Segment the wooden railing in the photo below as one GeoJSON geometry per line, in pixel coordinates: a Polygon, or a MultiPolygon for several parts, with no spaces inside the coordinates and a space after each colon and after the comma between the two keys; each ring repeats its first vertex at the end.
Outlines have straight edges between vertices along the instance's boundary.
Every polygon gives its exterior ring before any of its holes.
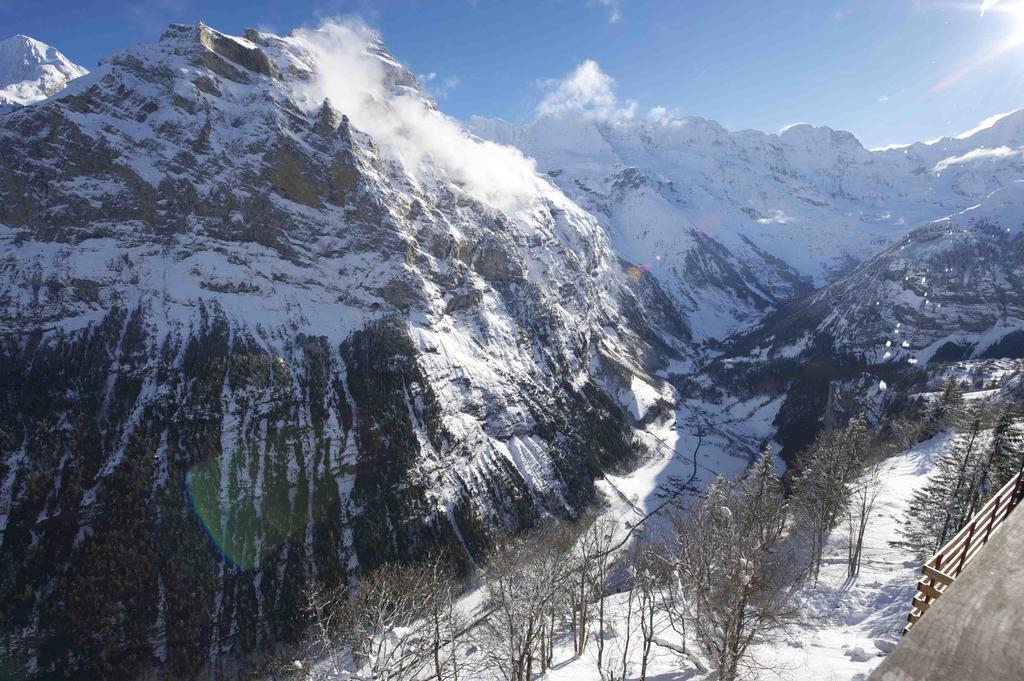
{"type": "Polygon", "coordinates": [[[945,591],[952,582],[959,576],[965,565],[973,559],[990,537],[993,531],[1001,525],[1024,496],[1024,478],[1019,472],[1006,483],[959,532],[928,561],[922,567],[923,578],[918,582],[904,634],[908,632],[912,627],[945,591]]]}

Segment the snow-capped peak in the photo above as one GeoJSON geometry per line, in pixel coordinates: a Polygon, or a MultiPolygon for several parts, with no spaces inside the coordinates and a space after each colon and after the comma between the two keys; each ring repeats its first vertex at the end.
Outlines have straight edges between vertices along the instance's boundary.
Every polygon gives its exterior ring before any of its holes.
{"type": "Polygon", "coordinates": [[[0,114],[42,100],[65,88],[68,82],[88,73],[86,69],[72,62],[56,49],[31,37],[18,34],[0,42],[0,114]]]}
{"type": "Polygon", "coordinates": [[[956,139],[966,139],[971,137],[980,132],[993,128],[1003,120],[1012,117],[1018,121],[1024,120],[1024,109],[1017,109],[1012,111],[991,116],[982,121],[979,125],[956,136],[956,139]]]}

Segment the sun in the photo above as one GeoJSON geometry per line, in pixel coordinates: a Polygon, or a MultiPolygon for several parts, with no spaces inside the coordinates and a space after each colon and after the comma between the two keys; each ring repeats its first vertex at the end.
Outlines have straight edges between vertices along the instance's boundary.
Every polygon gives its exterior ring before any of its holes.
{"type": "Polygon", "coordinates": [[[1024,44],[1024,2],[1016,3],[1000,3],[997,8],[1012,24],[1012,30],[1009,41],[1008,47],[1024,44]]]}

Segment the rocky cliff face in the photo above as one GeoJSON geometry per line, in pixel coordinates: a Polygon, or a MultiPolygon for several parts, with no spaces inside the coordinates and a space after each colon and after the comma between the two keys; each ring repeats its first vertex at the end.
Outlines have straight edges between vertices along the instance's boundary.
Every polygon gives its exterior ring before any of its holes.
{"type": "Polygon", "coordinates": [[[439,113],[374,35],[360,28],[335,26],[282,38],[252,31],[233,38],[202,26],[171,26],[158,44],[120,51],[57,97],[0,118],[0,305],[3,309],[0,347],[0,646],[9,669],[39,677],[133,678],[150,669],[171,678],[231,675],[253,653],[297,634],[300,592],[310,579],[340,582],[386,561],[415,559],[438,545],[467,560],[485,547],[492,532],[526,527],[545,515],[573,516],[592,499],[594,476],[635,456],[627,416],[612,397],[665,362],[690,353],[686,328],[655,280],[625,272],[596,222],[511,151],[470,139],[439,113]]]}
{"type": "Polygon", "coordinates": [[[485,549],[493,533],[524,528],[550,516],[572,517],[593,500],[593,478],[638,456],[630,424],[650,419],[678,394],[657,376],[673,377],[692,412],[725,414],[734,404],[782,405],[774,422],[779,440],[791,454],[825,422],[867,407],[879,412],[914,388],[926,363],[1023,355],[1021,154],[1024,144],[1020,111],[961,138],[871,152],[846,133],[800,126],[779,135],[729,133],[703,118],[652,122],[544,119],[527,128],[478,119],[470,125],[482,137],[513,144],[539,160],[471,135],[443,115],[373,33],[359,26],[331,24],[281,37],[255,31],[232,37],[201,25],[170,27],[158,43],[119,52],[54,96],[0,117],[0,666],[4,673],[41,678],[225,678],[237,675],[256,655],[299,634],[302,590],[312,579],[338,583],[388,561],[411,561],[439,547],[466,563],[485,549]]]}

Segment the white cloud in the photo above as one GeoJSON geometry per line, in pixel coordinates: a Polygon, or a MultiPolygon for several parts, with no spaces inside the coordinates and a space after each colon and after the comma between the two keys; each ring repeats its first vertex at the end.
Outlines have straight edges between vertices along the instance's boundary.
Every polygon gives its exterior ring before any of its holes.
{"type": "Polygon", "coordinates": [[[143,32],[149,34],[159,34],[166,28],[168,23],[182,20],[192,9],[190,0],[155,0],[145,3],[129,3],[123,6],[130,20],[143,32]]]}
{"type": "Polygon", "coordinates": [[[383,153],[396,160],[415,181],[428,184],[438,179],[457,184],[477,199],[507,211],[525,207],[550,187],[537,175],[534,162],[515,149],[471,137],[460,124],[435,109],[418,92],[394,87],[394,70],[401,68],[376,50],[379,37],[363,23],[355,21],[326,20],[318,29],[297,31],[284,38],[309,52],[313,78],[308,81],[296,81],[296,99],[313,112],[328,98],[335,109],[347,115],[355,127],[370,135],[383,153]]]}
{"type": "Polygon", "coordinates": [[[436,72],[431,72],[424,74],[417,74],[417,79],[423,88],[432,96],[436,99],[444,99],[461,83],[460,79],[455,75],[440,78],[436,72]]]}
{"type": "Polygon", "coordinates": [[[625,106],[620,107],[614,88],[614,79],[602,71],[596,60],[588,59],[578,65],[573,72],[561,80],[550,80],[542,82],[542,86],[549,90],[537,107],[537,113],[541,115],[560,115],[572,112],[579,112],[604,118],[631,118],[635,113],[637,102],[627,101],[625,106]]]}
{"type": "Polygon", "coordinates": [[[882,95],[878,97],[878,103],[882,103],[883,104],[888,102],[890,98],[886,95],[882,95]]]}
{"type": "Polygon", "coordinates": [[[982,148],[976,149],[959,156],[952,156],[941,160],[933,167],[933,172],[938,173],[953,165],[988,158],[1002,158],[1021,155],[1021,149],[1015,149],[1005,146],[993,148],[982,148]]]}
{"type": "Polygon", "coordinates": [[[441,89],[445,96],[460,85],[461,81],[458,76],[451,75],[445,78],[441,84],[441,89]]]}
{"type": "Polygon", "coordinates": [[[659,106],[651,108],[648,113],[648,118],[653,121],[660,122],[671,117],[670,116],[668,111],[665,107],[659,106]]]}
{"type": "Polygon", "coordinates": [[[598,5],[606,9],[608,13],[608,22],[614,24],[620,22],[622,17],[620,0],[589,0],[587,4],[594,5],[598,5]]]}

